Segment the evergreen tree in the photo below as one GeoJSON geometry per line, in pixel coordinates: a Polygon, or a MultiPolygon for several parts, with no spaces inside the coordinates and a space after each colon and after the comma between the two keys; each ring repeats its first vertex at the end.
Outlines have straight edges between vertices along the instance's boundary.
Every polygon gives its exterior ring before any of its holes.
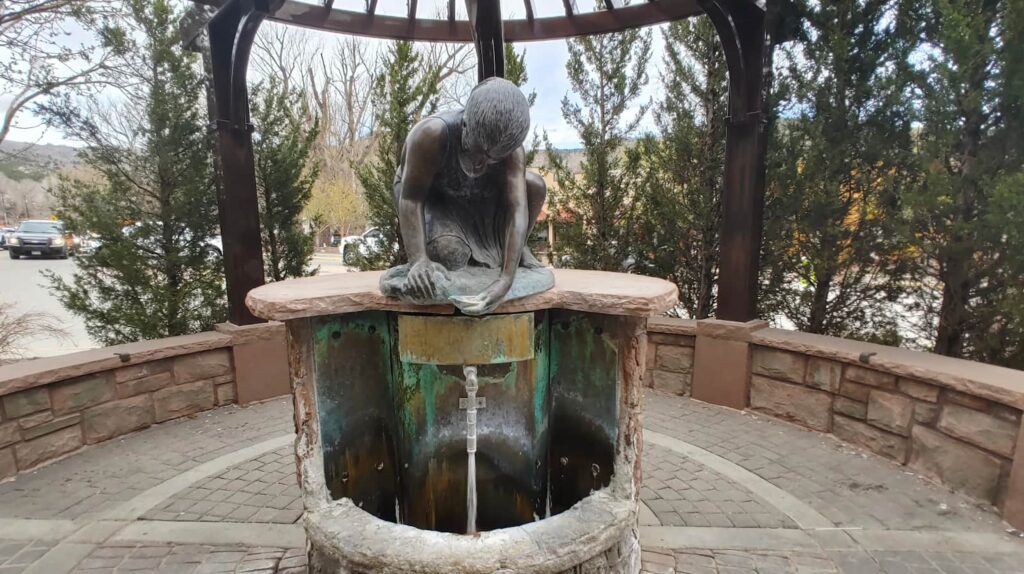
{"type": "Polygon", "coordinates": [[[255,165],[261,221],[266,276],[273,281],[308,275],[307,268],[312,258],[315,245],[313,234],[302,226],[301,215],[311,196],[320,169],[311,154],[318,135],[318,119],[307,126],[306,119],[311,116],[304,98],[296,93],[287,91],[275,80],[254,90],[252,116],[256,131],[254,141],[255,165]]]}
{"type": "Polygon", "coordinates": [[[370,225],[381,230],[381,239],[370,253],[356,258],[359,269],[383,269],[402,263],[405,258],[398,222],[393,185],[407,135],[415,123],[433,107],[433,99],[438,94],[439,76],[436,67],[424,67],[424,60],[410,41],[396,41],[391,44],[375,82],[377,142],[376,157],[361,166],[357,174],[365,194],[370,225]]]}
{"type": "Polygon", "coordinates": [[[707,17],[671,23],[664,32],[665,48],[662,75],[662,95],[655,108],[655,118],[662,137],[642,139],[640,148],[643,159],[643,182],[636,186],[638,195],[636,269],[645,274],[666,278],[678,286],[681,306],[689,317],[704,318],[711,316],[715,308],[715,288],[718,272],[719,233],[727,115],[727,70],[716,31],[707,17]]]}
{"type": "Polygon", "coordinates": [[[937,353],[1024,368],[1024,316],[1021,278],[1024,274],[1024,202],[1024,105],[1024,6],[1012,0],[924,0],[923,5],[925,47],[919,88],[924,102],[920,144],[923,180],[908,199],[914,245],[921,253],[922,282],[940,292],[930,308],[937,323],[933,349],[937,353]]]}
{"type": "Polygon", "coordinates": [[[63,305],[83,318],[90,336],[105,345],[205,331],[226,317],[222,264],[207,243],[217,232],[216,196],[206,126],[202,79],[196,56],[182,49],[176,21],[178,14],[167,0],[129,0],[131,39],[138,44],[128,51],[120,72],[123,76],[122,90],[128,100],[120,105],[99,105],[91,110],[66,99],[44,109],[73,137],[88,145],[81,153],[84,163],[99,175],[93,179],[63,179],[54,191],[58,204],[57,212],[73,232],[98,234],[101,247],[97,252],[80,256],[78,270],[70,281],[52,274],[48,276],[63,305]]]}
{"type": "Polygon", "coordinates": [[[651,31],[634,29],[616,33],[581,37],[567,42],[569,54],[566,70],[572,89],[580,103],[575,102],[567,96],[562,101],[562,117],[578,133],[584,148],[582,172],[578,177],[545,138],[547,162],[557,186],[549,192],[550,211],[560,214],[556,233],[555,258],[561,264],[569,267],[621,271],[631,254],[632,200],[630,183],[638,156],[634,153],[626,153],[627,138],[634,133],[648,106],[643,105],[629,118],[628,107],[637,100],[648,79],[646,71],[651,49],[651,31]]]}
{"type": "Polygon", "coordinates": [[[762,315],[774,316],[780,313],[802,331],[848,337],[893,342],[896,326],[888,302],[899,294],[899,280],[904,272],[902,247],[897,240],[899,200],[912,175],[910,75],[907,62],[916,42],[899,0],[838,0],[834,2],[803,2],[804,19],[799,38],[783,55],[778,91],[788,97],[775,128],[771,151],[762,266],[768,279],[762,290],[762,315]]]}

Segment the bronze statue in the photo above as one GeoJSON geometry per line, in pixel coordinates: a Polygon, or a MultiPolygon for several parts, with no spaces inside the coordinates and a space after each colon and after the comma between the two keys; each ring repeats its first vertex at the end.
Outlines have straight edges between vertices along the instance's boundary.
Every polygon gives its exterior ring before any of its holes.
{"type": "Polygon", "coordinates": [[[467,314],[487,314],[504,301],[551,289],[554,275],[540,264],[526,245],[527,237],[543,206],[547,186],[539,175],[526,171],[524,144],[530,125],[529,104],[517,86],[502,78],[490,78],[474,87],[464,109],[439,114],[419,121],[409,133],[393,186],[400,227],[409,263],[390,269],[381,279],[381,292],[408,301],[425,304],[452,302],[467,314]]]}

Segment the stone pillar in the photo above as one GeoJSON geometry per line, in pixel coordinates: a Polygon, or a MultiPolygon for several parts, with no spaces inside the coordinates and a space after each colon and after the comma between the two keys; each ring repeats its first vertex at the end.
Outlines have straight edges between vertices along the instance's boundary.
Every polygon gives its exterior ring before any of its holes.
{"type": "Polygon", "coordinates": [[[767,322],[760,320],[738,322],[714,319],[698,320],[693,372],[692,397],[705,402],[742,410],[748,406],[750,379],[750,336],[752,332],[768,327],[767,322]]]}
{"type": "Polygon", "coordinates": [[[1018,433],[1011,469],[1006,489],[1005,497],[1002,503],[1002,512],[1004,520],[1015,528],[1024,530],[1024,418],[1022,418],[1021,426],[1018,433]]]}
{"type": "Polygon", "coordinates": [[[290,394],[290,381],[288,367],[288,358],[284,324],[279,322],[272,322],[240,326],[228,322],[215,325],[215,331],[231,336],[233,340],[232,353],[235,372],[236,401],[241,405],[290,394]]]}

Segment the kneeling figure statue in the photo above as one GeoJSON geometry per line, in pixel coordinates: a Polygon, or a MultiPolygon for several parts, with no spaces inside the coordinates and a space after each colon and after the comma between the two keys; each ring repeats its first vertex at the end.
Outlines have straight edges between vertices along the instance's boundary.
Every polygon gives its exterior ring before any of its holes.
{"type": "Polygon", "coordinates": [[[501,78],[489,78],[474,87],[463,109],[424,118],[412,128],[404,145],[393,188],[401,232],[409,262],[389,270],[381,277],[381,292],[417,304],[453,303],[466,314],[477,315],[491,312],[502,302],[548,290],[554,285],[553,273],[538,262],[527,246],[527,237],[545,201],[546,185],[539,175],[526,171],[524,144],[530,125],[529,103],[517,86],[501,78]]]}

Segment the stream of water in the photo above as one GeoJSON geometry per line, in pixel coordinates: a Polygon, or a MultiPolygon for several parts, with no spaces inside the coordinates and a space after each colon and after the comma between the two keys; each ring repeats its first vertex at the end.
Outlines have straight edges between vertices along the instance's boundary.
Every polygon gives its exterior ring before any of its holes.
{"type": "Polygon", "coordinates": [[[477,370],[475,366],[464,366],[464,374],[466,378],[465,384],[467,392],[466,408],[467,412],[467,453],[468,457],[467,472],[467,534],[474,534],[477,530],[476,523],[478,499],[477,493],[476,466],[475,456],[477,448],[476,418],[477,414],[477,402],[476,393],[478,389],[477,370]]]}

